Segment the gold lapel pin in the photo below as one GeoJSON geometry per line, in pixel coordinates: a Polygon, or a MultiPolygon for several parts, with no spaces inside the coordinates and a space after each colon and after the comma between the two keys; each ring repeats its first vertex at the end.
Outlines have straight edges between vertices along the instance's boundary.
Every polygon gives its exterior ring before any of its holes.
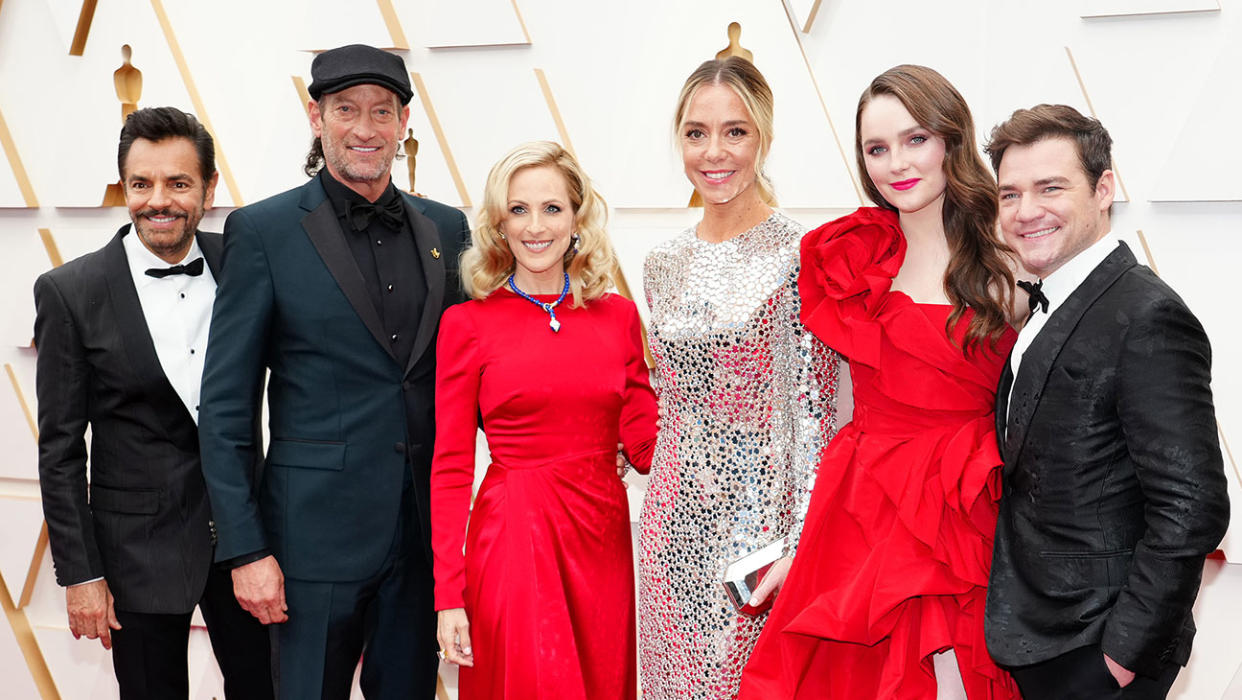
{"type": "Polygon", "coordinates": [[[433,258],[438,259],[442,256],[441,255],[438,249],[439,248],[433,248],[429,251],[433,258]]]}

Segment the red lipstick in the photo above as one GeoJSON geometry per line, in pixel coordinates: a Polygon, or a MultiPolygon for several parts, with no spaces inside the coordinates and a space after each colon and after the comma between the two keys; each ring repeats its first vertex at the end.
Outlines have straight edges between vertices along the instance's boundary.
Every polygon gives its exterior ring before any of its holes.
{"type": "Polygon", "coordinates": [[[918,178],[913,178],[906,180],[890,183],[891,187],[897,190],[902,191],[908,190],[915,186],[922,179],[918,178]]]}

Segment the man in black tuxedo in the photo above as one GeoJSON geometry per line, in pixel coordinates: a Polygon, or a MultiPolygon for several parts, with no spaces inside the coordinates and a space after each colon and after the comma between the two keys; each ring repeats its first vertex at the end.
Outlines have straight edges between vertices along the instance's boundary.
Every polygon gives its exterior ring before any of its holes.
{"type": "Polygon", "coordinates": [[[193,116],[171,107],[136,110],[121,130],[118,163],[132,225],[125,225],[105,247],[39,276],[35,284],[40,485],[57,580],[65,588],[70,627],[75,637],[97,638],[110,650],[123,700],[188,698],[187,644],[193,609],[200,606],[224,678],[226,698],[272,698],[268,634],[233,599],[228,571],[213,566],[214,527],[199,458],[197,420],[200,376],[222,247],[221,235],[196,231],[206,209],[211,207],[216,180],[213,139],[193,116]],[[89,485],[84,434],[88,424],[92,430],[89,485]]]}
{"type": "Polygon", "coordinates": [[[244,609],[277,629],[279,697],[291,700],[347,698],[359,656],[363,656],[361,687],[368,698],[433,698],[438,665],[432,590],[429,487],[434,430],[435,339],[442,310],[460,300],[456,257],[470,234],[464,215],[453,208],[397,191],[389,174],[406,128],[412,88],[402,59],[370,46],[353,45],[326,51],[313,59],[308,112],[314,136],[306,184],[231,213],[225,225],[224,265],[214,311],[203,386],[201,437],[205,473],[219,531],[217,559],[231,566],[235,592],[244,609]],[[266,369],[270,443],[257,499],[251,496],[250,461],[259,449],[248,430],[259,410],[266,369]]]}
{"type": "Polygon", "coordinates": [[[1032,316],[1020,333],[997,393],[997,429],[1004,459],[1003,490],[986,611],[986,637],[993,659],[1010,669],[1027,700],[1164,698],[1189,654],[1195,629],[1191,612],[1200,585],[1204,557],[1215,549],[1226,531],[1229,507],[1210,386],[1210,345],[1202,327],[1177,294],[1137,259],[1109,228],[1115,181],[1111,166],[1111,138],[1099,123],[1066,106],[1041,105],[1017,112],[994,130],[987,148],[999,177],[1001,231],[1026,271],[1042,279],[1038,284],[1027,282],[1032,316]]]}

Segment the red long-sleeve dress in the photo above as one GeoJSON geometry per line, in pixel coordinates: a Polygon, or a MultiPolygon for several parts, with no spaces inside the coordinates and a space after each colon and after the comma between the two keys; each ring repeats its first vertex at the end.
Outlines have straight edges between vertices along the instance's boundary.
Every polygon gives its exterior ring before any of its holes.
{"type": "MultiPolygon", "coordinates": [[[[548,312],[502,288],[487,298],[449,308],[441,322],[437,348],[436,441],[431,483],[436,610],[464,607],[469,619],[475,667],[461,669],[459,695],[462,700],[503,698],[630,699],[636,698],[634,563],[626,492],[616,472],[617,444],[622,443],[628,460],[643,471],[649,467],[656,429],[656,404],[643,354],[638,314],[632,302],[611,293],[581,308],[557,307],[560,332],[550,330],[548,312]],[[477,420],[481,418],[492,461],[471,507],[477,420]]],[[[536,296],[548,303],[556,296],[536,296]]]]}

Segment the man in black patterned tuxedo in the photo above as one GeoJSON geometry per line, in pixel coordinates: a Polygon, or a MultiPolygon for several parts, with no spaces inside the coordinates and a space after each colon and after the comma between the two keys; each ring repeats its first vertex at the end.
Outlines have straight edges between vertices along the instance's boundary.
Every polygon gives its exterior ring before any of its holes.
{"type": "Polygon", "coordinates": [[[1027,271],[1042,281],[1026,284],[1033,314],[1020,333],[997,393],[997,429],[1004,461],[1004,484],[986,612],[987,647],[995,660],[1010,669],[1027,700],[1163,699],[1188,658],[1195,629],[1191,612],[1200,584],[1204,557],[1216,548],[1227,527],[1229,507],[1210,386],[1210,345],[1202,327],[1178,295],[1147,268],[1109,228],[1115,181],[1111,166],[1111,138],[1099,122],[1065,106],[1041,105],[1017,112],[994,130],[987,148],[999,178],[1001,231],[1027,271]]]}
{"type": "Polygon", "coordinates": [[[267,630],[237,605],[229,572],[212,564],[216,536],[199,457],[197,421],[200,380],[222,244],[221,235],[196,230],[212,200],[216,181],[213,139],[193,116],[168,106],[132,112],[121,131],[118,165],[132,224],[124,225],[106,246],[40,276],[35,284],[40,483],[57,580],[65,588],[70,625],[74,637],[87,636],[110,648],[122,700],[188,698],[187,643],[194,606],[201,608],[230,700],[273,697],[267,630]],[[92,432],[89,486],[84,435],[89,423],[92,432]]]}

